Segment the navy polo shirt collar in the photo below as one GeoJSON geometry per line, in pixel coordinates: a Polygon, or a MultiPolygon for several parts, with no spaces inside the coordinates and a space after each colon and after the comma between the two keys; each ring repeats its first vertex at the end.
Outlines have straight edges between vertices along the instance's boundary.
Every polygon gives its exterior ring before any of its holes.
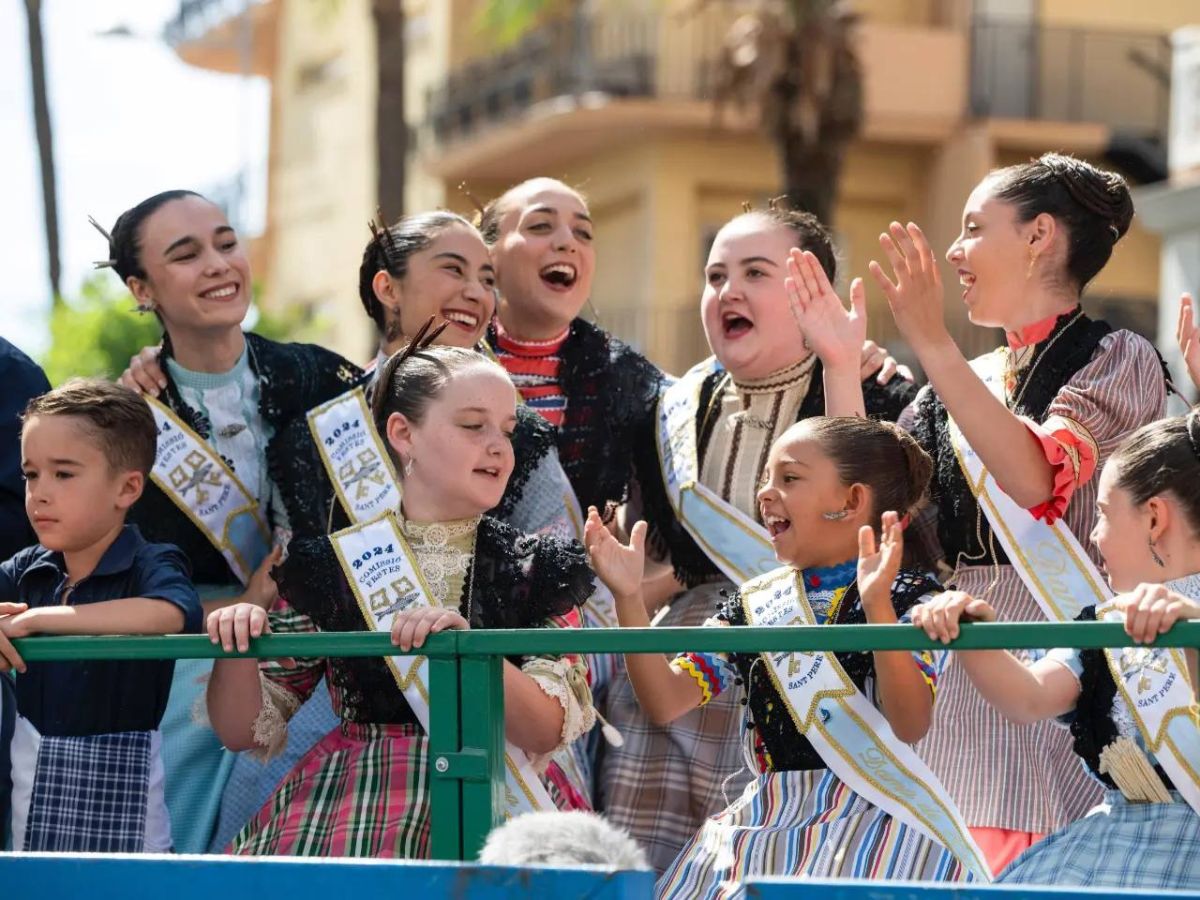
{"type": "MultiPolygon", "coordinates": [[[[105,551],[96,567],[88,577],[113,575],[128,571],[132,567],[136,553],[146,543],[136,525],[126,524],[116,539],[105,551]]],[[[66,572],[64,555],[58,551],[52,551],[43,547],[36,560],[27,567],[22,577],[41,568],[51,568],[60,575],[66,572]]]]}

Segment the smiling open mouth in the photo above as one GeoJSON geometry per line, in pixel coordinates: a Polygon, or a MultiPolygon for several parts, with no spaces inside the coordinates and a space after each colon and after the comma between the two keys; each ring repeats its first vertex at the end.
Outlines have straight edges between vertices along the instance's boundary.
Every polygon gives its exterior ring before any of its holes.
{"type": "Polygon", "coordinates": [[[478,328],[481,320],[479,316],[474,314],[462,311],[446,311],[442,313],[444,319],[469,331],[473,331],[478,328]]]}
{"type": "Polygon", "coordinates": [[[769,515],[764,517],[764,523],[772,539],[777,537],[790,529],[791,524],[790,520],[775,516],[769,515]]]}
{"type": "Polygon", "coordinates": [[[747,318],[738,313],[732,312],[727,312],[722,317],[721,321],[723,333],[727,338],[735,338],[743,336],[753,329],[753,323],[747,318]]]}
{"type": "Polygon", "coordinates": [[[226,284],[201,292],[200,296],[205,299],[210,299],[214,300],[227,299],[237,294],[239,289],[237,284],[226,284]]]}
{"type": "Polygon", "coordinates": [[[484,467],[482,468],[477,468],[473,470],[474,473],[486,476],[492,478],[499,478],[501,471],[499,467],[484,467]]]}
{"type": "Polygon", "coordinates": [[[558,263],[543,268],[539,274],[544,283],[556,289],[563,290],[571,288],[577,280],[577,271],[574,266],[564,263],[558,263]]]}

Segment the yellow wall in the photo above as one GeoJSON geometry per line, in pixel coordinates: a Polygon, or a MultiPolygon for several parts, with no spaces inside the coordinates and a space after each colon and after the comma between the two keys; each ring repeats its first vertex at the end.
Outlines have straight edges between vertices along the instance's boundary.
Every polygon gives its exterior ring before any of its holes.
{"type": "Polygon", "coordinates": [[[1164,32],[1182,25],[1200,23],[1200,5],[1193,0],[1123,0],[1113,2],[1099,2],[1095,0],[1040,0],[1040,21],[1045,25],[1099,29],[1164,32]]]}

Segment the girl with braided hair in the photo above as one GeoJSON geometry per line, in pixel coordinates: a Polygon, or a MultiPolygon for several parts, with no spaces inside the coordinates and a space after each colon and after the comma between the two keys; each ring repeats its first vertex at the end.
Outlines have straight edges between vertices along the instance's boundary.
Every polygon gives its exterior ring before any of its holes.
{"type": "MultiPolygon", "coordinates": [[[[938,517],[937,532],[956,589],[988,601],[1002,620],[1070,619],[1100,599],[1102,582],[1095,569],[1096,550],[1079,545],[1095,524],[1096,472],[1125,436],[1162,415],[1168,384],[1157,351],[1144,338],[1087,317],[1079,295],[1109,259],[1134,214],[1128,189],[1121,177],[1071,157],[1048,153],[1035,161],[994,171],[977,186],[965,204],[961,233],[946,253],[963,287],[963,301],[974,324],[1005,329],[1006,346],[968,362],[945,328],[940,277],[932,250],[918,226],[894,223],[880,241],[893,269],[890,276],[874,261],[870,268],[930,382],[902,418],[935,461],[930,496],[938,517]]],[[[1074,760],[1067,735],[1048,721],[1016,727],[970,689],[963,669],[948,670],[932,729],[920,748],[965,814],[996,872],[1040,837],[1064,827],[1093,805],[1100,793],[1074,760]]],[[[855,341],[854,323],[813,260],[797,254],[791,262],[795,300],[807,334],[823,331],[821,355],[847,358],[855,341]]],[[[849,391],[830,396],[830,414],[853,414],[860,401],[849,391]]]]}
{"type": "MultiPolygon", "coordinates": [[[[1028,849],[1003,872],[1000,882],[1098,888],[1131,888],[1194,891],[1200,888],[1200,728],[1195,699],[1195,650],[1136,647],[1101,650],[1056,649],[1032,663],[1006,651],[961,652],[959,665],[980,695],[1010,722],[1027,724],[1056,718],[1068,726],[1071,745],[1092,778],[1104,788],[1103,806],[1028,849]]],[[[1123,621],[1127,632],[1137,643],[1151,642],[1179,620],[1200,618],[1200,415],[1194,410],[1186,416],[1163,419],[1137,430],[1108,458],[1099,477],[1096,522],[1090,538],[1103,559],[1108,584],[1119,594],[1080,611],[1079,621],[1123,621]]],[[[997,612],[988,600],[960,592],[948,592],[913,610],[912,621],[935,639],[950,640],[958,635],[961,620],[994,621],[997,612]]]]}
{"type": "MultiPolygon", "coordinates": [[[[515,389],[502,369],[478,353],[459,347],[430,346],[422,330],[382,367],[374,392],[373,419],[404,492],[383,516],[321,537],[293,540],[287,561],[274,571],[285,603],[323,631],[389,630],[401,654],[420,647],[428,634],[446,629],[558,627],[591,592],[593,579],[581,546],[551,536],[528,536],[488,514],[499,502],[514,468],[511,439],[516,420],[515,389]]],[[[429,856],[428,674],[422,657],[290,660],[261,669],[251,660],[218,660],[208,691],[209,718],[228,748],[269,753],[286,737],[288,716],[326,680],[340,724],[306,755],[232,844],[235,853],[420,858],[429,856]]],[[[505,663],[505,716],[509,758],[511,814],[530,806],[554,808],[536,778],[550,754],[591,727],[594,715],[581,658],[514,657],[505,663]]],[[[269,616],[256,606],[240,605],[218,611],[207,620],[211,638],[230,649],[268,630],[269,616]]]]}

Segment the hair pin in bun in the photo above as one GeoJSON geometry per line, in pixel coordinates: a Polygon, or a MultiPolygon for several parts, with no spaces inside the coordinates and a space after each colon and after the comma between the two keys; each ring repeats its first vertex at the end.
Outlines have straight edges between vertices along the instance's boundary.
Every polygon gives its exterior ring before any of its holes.
{"type": "MultiPolygon", "coordinates": [[[[111,234],[91,216],[88,216],[88,221],[105,239],[109,248],[110,253],[112,252],[113,240],[111,234]]],[[[105,260],[95,261],[92,264],[95,269],[112,268],[117,264],[115,259],[110,258],[105,260]]]]}
{"type": "Polygon", "coordinates": [[[1114,224],[1110,223],[1108,227],[1113,239],[1114,243],[1119,240],[1121,235],[1118,227],[1114,224]]]}

